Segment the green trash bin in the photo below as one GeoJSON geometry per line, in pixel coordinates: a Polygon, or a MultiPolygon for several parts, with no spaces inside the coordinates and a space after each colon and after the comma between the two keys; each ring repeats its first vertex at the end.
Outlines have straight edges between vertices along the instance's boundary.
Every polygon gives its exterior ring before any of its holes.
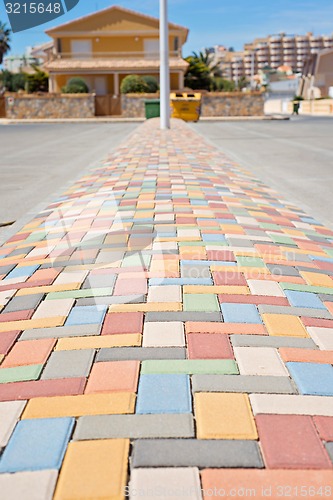
{"type": "Polygon", "coordinates": [[[145,111],[146,119],[149,119],[153,118],[160,117],[160,99],[151,99],[145,101],[145,111]]]}

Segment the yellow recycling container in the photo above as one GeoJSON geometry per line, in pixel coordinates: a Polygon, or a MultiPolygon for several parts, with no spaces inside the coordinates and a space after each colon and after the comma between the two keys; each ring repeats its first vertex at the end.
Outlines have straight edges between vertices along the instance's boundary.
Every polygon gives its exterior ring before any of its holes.
{"type": "Polygon", "coordinates": [[[178,92],[170,94],[171,116],[173,118],[177,118],[181,119],[185,121],[193,121],[195,122],[199,120],[201,111],[201,93],[194,93],[178,92]]]}

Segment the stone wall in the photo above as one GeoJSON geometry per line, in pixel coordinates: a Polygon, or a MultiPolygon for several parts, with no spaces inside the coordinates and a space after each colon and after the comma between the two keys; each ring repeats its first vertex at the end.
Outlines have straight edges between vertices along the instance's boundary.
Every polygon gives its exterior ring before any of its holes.
{"type": "Polygon", "coordinates": [[[52,119],[75,118],[91,118],[95,116],[95,96],[92,94],[56,94],[34,95],[10,94],[6,94],[5,98],[6,104],[6,115],[8,119],[52,119]]]}
{"type": "MultiPolygon", "coordinates": [[[[264,94],[256,92],[250,94],[239,92],[231,92],[229,93],[206,93],[202,95],[202,110],[201,115],[205,117],[232,116],[264,116],[264,94]]],[[[148,99],[154,99],[159,98],[159,94],[126,94],[121,96],[122,106],[122,116],[128,118],[145,118],[145,108],[144,101],[148,99]]]]}
{"type": "Polygon", "coordinates": [[[250,93],[236,92],[230,92],[228,93],[207,93],[202,96],[202,109],[201,114],[203,117],[236,116],[264,116],[264,94],[257,92],[250,93]]]}
{"type": "Polygon", "coordinates": [[[151,99],[158,99],[160,94],[122,94],[121,97],[122,117],[127,118],[145,118],[145,101],[151,99]]]}

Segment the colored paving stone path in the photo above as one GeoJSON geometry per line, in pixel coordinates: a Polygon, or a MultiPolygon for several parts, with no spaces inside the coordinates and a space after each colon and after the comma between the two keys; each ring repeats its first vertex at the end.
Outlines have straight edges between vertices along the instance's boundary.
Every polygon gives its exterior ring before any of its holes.
{"type": "Polygon", "coordinates": [[[181,122],[174,120],[171,131],[161,133],[156,120],[145,123],[99,167],[92,170],[0,247],[0,496],[6,500],[83,499],[162,498],[192,499],[225,498],[333,498],[333,232],[290,204],[208,144],[181,122]]]}

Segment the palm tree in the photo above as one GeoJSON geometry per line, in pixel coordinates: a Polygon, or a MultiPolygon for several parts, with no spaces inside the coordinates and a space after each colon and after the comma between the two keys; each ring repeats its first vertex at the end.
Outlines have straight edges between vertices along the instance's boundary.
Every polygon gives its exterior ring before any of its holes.
{"type": "Polygon", "coordinates": [[[219,65],[215,63],[214,58],[214,54],[210,53],[208,49],[205,49],[204,52],[200,51],[199,53],[193,52],[193,58],[204,65],[205,65],[208,71],[211,78],[217,77],[221,77],[222,73],[221,69],[219,65]]]}
{"type": "Polygon", "coordinates": [[[4,55],[10,50],[10,44],[11,38],[10,40],[11,30],[5,25],[7,24],[0,22],[0,65],[2,64],[4,55]]]}

